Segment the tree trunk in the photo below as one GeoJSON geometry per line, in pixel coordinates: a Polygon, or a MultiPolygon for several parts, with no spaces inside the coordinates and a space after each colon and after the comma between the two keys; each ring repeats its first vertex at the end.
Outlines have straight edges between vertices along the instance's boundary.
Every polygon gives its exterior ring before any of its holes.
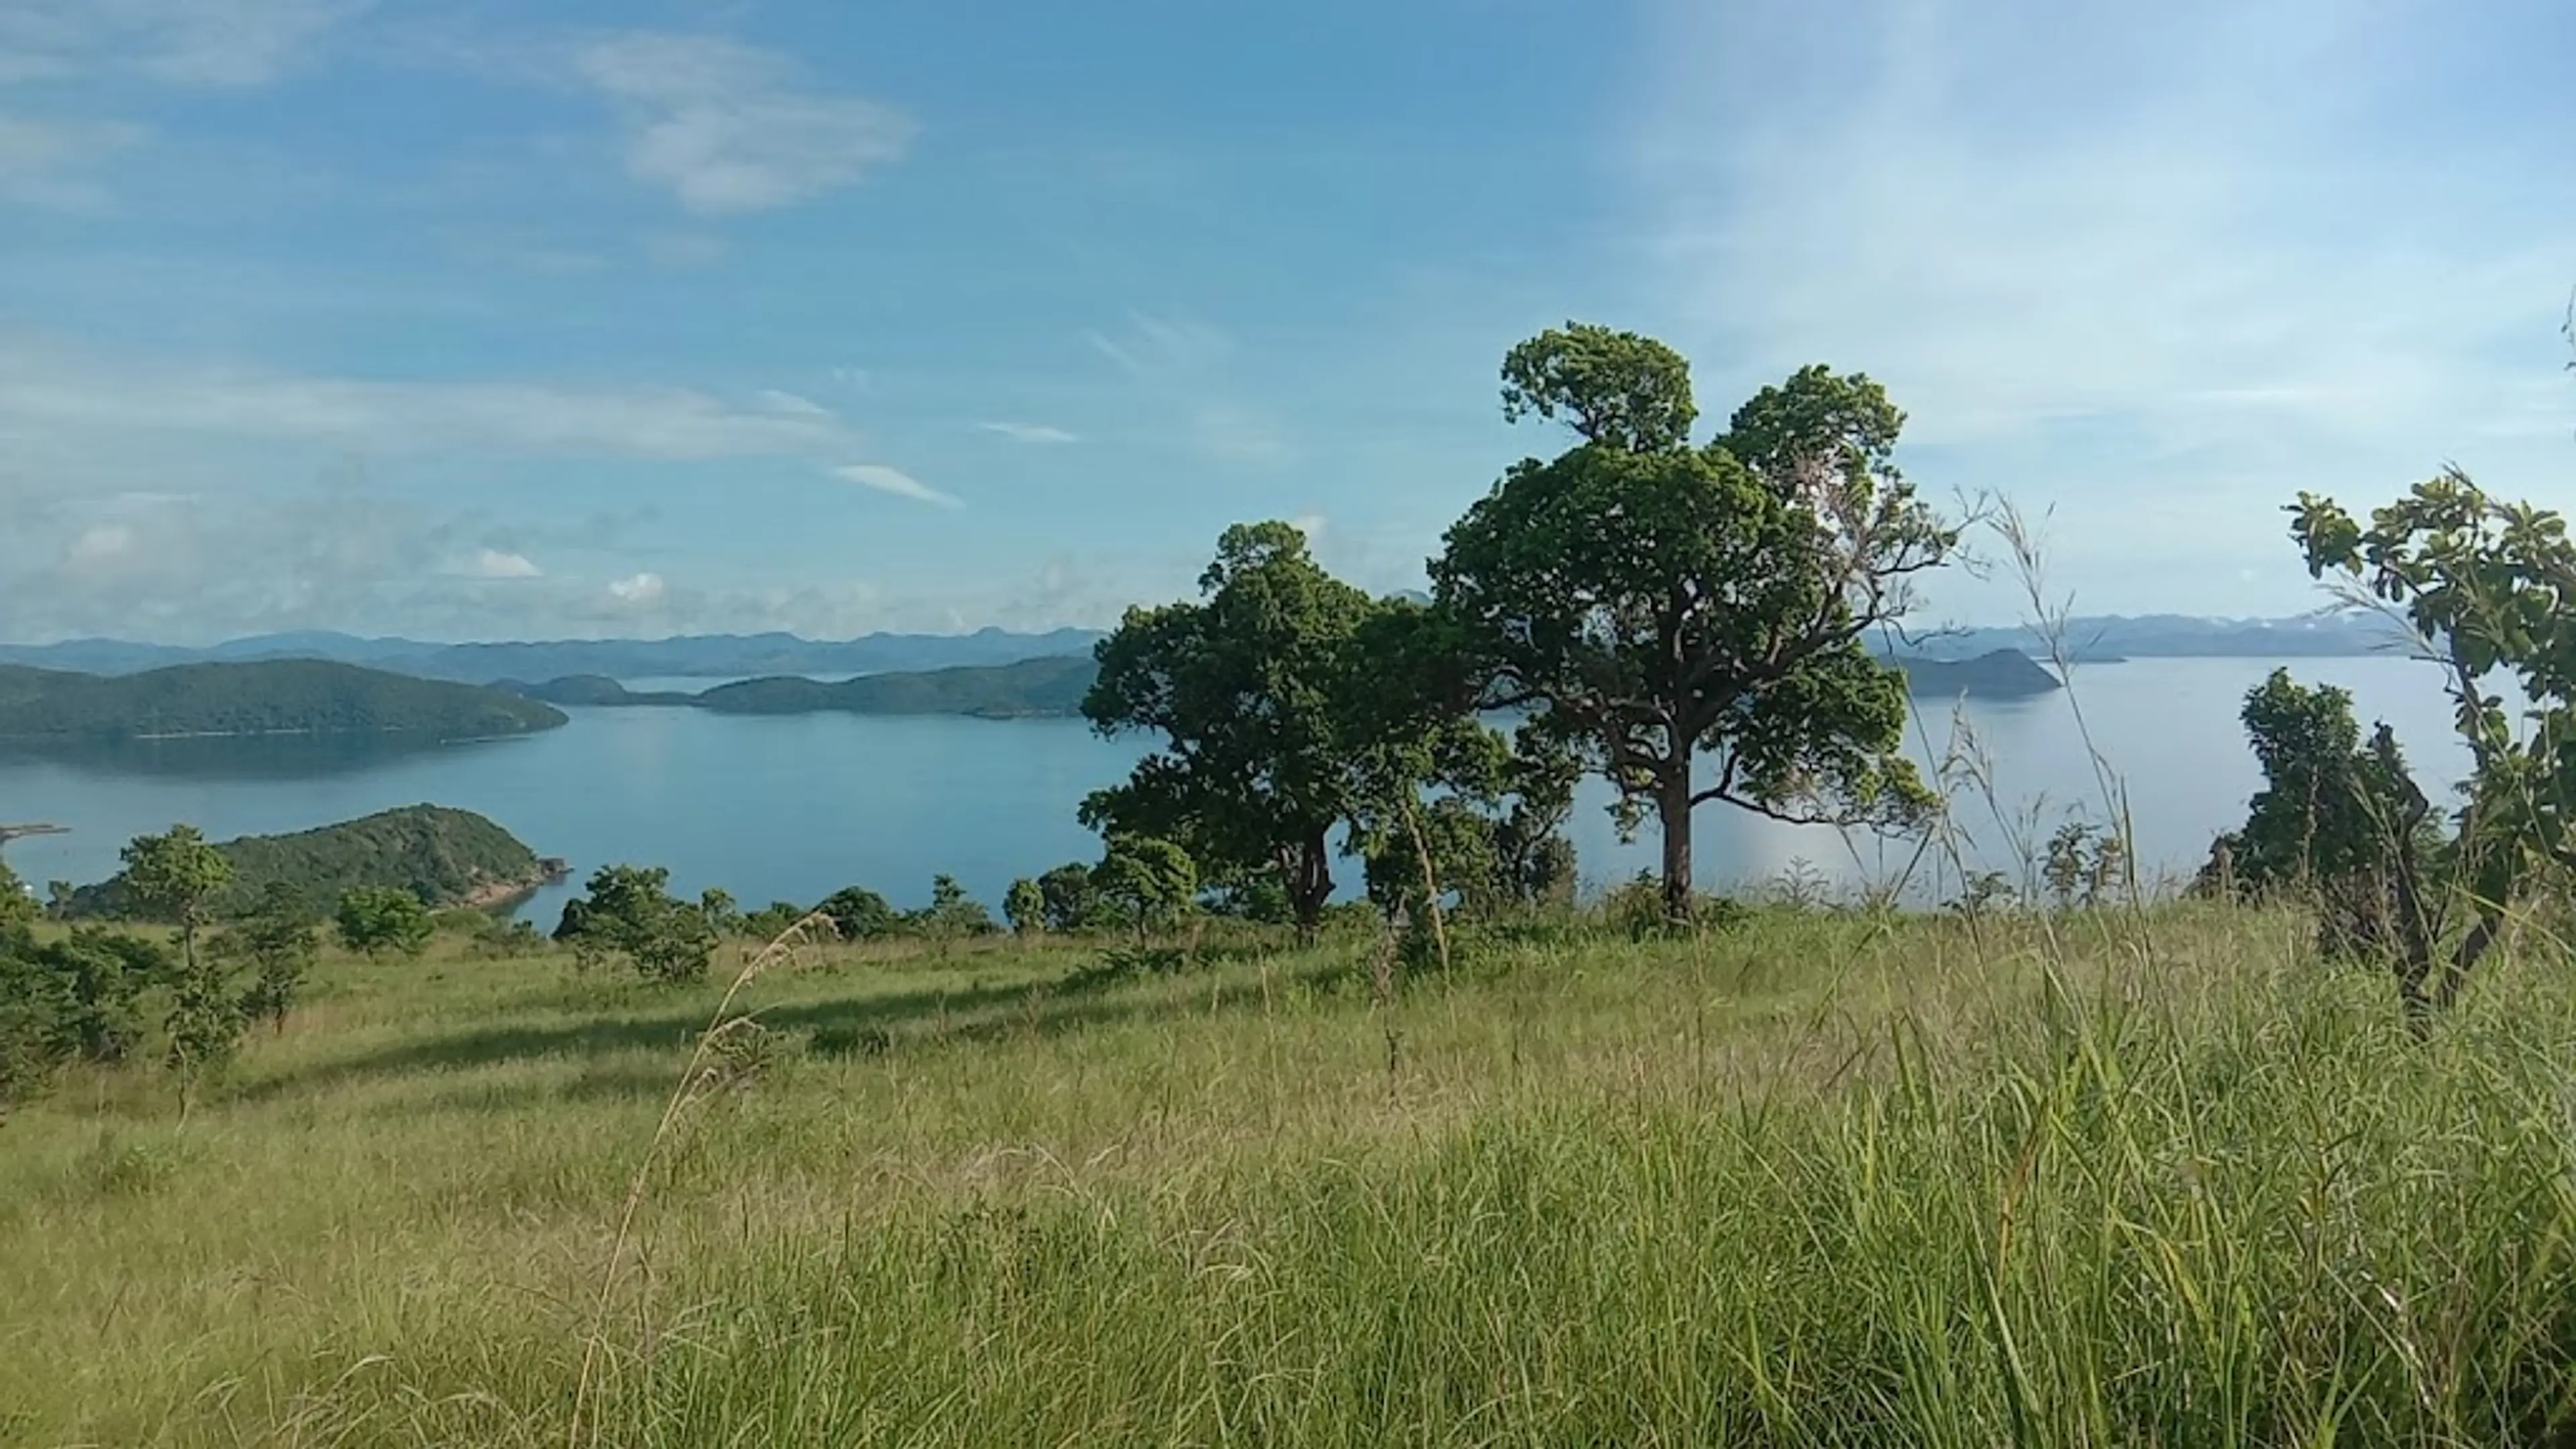
{"type": "Polygon", "coordinates": [[[1404,820],[1420,866],[1425,892],[1425,905],[1434,936],[1439,964],[1444,975],[1450,970],[1451,962],[1442,909],[1439,898],[1441,889],[1427,845],[1420,830],[1412,802],[1409,798],[1404,801],[1404,820]]]}
{"type": "Polygon", "coordinates": [[[1662,838],[1662,882],[1667,917],[1676,922],[1688,922],[1692,917],[1692,841],[1691,780],[1686,764],[1658,783],[1656,801],[1662,838]]]}
{"type": "Polygon", "coordinates": [[[2471,971],[2497,940],[2502,926],[2502,906],[2484,905],[2436,984],[2435,1007],[2445,1013],[2453,1006],[2471,971]]]}
{"type": "Polygon", "coordinates": [[[1299,848],[1294,877],[1290,884],[1291,902],[1301,943],[1313,944],[1319,930],[1321,913],[1328,901],[1333,887],[1329,869],[1328,845],[1324,832],[1318,831],[1299,848]]]}

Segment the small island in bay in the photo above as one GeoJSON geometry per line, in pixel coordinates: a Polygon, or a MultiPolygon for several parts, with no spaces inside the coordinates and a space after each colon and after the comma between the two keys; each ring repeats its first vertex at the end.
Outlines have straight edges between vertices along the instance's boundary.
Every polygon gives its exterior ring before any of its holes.
{"type": "Polygon", "coordinates": [[[2005,647],[1963,660],[1941,660],[1925,658],[1892,658],[1886,661],[1906,673],[1909,694],[1919,697],[1952,698],[1963,696],[1986,699],[2029,698],[2063,689],[2062,681],[2051,671],[2018,650],[2005,647]]]}
{"type": "Polygon", "coordinates": [[[548,704],[494,688],[423,679],[319,659],[177,665],[130,675],[108,676],[0,665],[0,741],[27,742],[285,736],[384,736],[438,743],[524,734],[562,726],[568,718],[548,704]]]}
{"type": "MultiPolygon", "coordinates": [[[[499,908],[569,873],[566,862],[540,856],[496,822],[470,811],[421,803],[292,834],[239,837],[213,846],[232,866],[233,878],[219,906],[239,909],[257,901],[271,882],[287,883],[315,908],[327,910],[345,891],[362,886],[406,889],[431,907],[499,908]]],[[[123,916],[132,906],[123,873],[73,891],[66,914],[74,918],[123,916]]]]}
{"type": "Polygon", "coordinates": [[[637,706],[697,707],[718,713],[771,715],[836,712],[866,715],[954,715],[987,718],[1069,717],[1076,714],[1098,671],[1094,659],[1079,655],[1034,658],[1011,663],[883,673],[830,682],[795,676],[765,677],[718,685],[699,693],[630,691],[614,679],[592,675],[571,676],[536,684],[505,682],[495,687],[544,703],[582,707],[637,706]]]}

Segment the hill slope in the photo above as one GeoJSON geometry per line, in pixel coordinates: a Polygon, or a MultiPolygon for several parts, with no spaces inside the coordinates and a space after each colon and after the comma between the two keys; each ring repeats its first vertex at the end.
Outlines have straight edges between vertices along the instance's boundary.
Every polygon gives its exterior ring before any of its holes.
{"type": "Polygon", "coordinates": [[[314,659],[180,665],[119,677],[0,667],[0,738],[47,739],[213,736],[396,734],[435,740],[455,740],[532,732],[562,725],[567,717],[548,705],[488,688],[423,679],[314,659]]]}
{"type": "MultiPolygon", "coordinates": [[[[272,880],[293,885],[316,909],[328,909],[344,891],[360,885],[407,889],[434,906],[497,904],[542,884],[560,871],[494,821],[469,811],[421,804],[292,834],[242,837],[215,846],[233,866],[236,878],[222,905],[229,907],[250,904],[272,880]]],[[[70,912],[76,916],[121,915],[131,903],[121,875],[75,891],[70,912]]]]}

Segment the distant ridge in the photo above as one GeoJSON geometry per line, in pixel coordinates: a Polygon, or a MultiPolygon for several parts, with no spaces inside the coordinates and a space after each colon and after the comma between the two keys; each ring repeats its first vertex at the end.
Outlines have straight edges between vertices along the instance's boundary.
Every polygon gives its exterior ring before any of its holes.
{"type": "MultiPolygon", "coordinates": [[[[752,678],[697,692],[627,690],[613,678],[580,674],[533,684],[506,680],[493,687],[536,701],[575,707],[682,707],[734,714],[795,714],[833,712],[869,715],[963,715],[987,718],[1057,718],[1075,715],[1097,675],[1097,663],[1086,654],[1029,659],[1002,666],[972,666],[872,675],[835,683],[794,676],[752,678]]],[[[2030,697],[2062,688],[2055,674],[2016,651],[1997,650],[1971,660],[1957,661],[1910,658],[1889,661],[1907,673],[1909,693],[1921,696],[2000,698],[2030,697]]]]}
{"type": "MultiPolygon", "coordinates": [[[[2289,619],[2225,619],[2175,615],[2073,617],[2060,630],[2064,650],[2075,662],[2110,661],[2125,658],[2192,657],[2280,659],[2363,656],[2404,650],[2406,639],[2391,622],[2371,613],[2347,612],[2289,619]]],[[[2043,659],[2053,654],[2050,639],[2028,626],[1968,628],[1926,639],[1918,651],[1923,657],[1959,660],[2005,648],[2043,659]]]]}
{"type": "Polygon", "coordinates": [[[844,641],[816,641],[785,633],[677,636],[658,640],[575,640],[441,644],[397,638],[367,638],[324,631],[261,635],[197,649],[92,638],[41,645],[0,645],[0,663],[101,674],[127,674],[179,664],[315,658],[425,678],[479,684],[513,680],[550,680],[570,676],[732,678],[775,675],[852,675],[1019,662],[1026,659],[1087,654],[1103,633],[1072,628],[1025,634],[990,628],[963,635],[875,634],[844,641]]]}
{"type": "MultiPolygon", "coordinates": [[[[439,643],[321,631],[264,634],[196,649],[91,637],[43,645],[0,645],[0,664],[120,675],[185,663],[317,658],[428,678],[480,684],[574,677],[741,679],[784,676],[845,676],[997,665],[1089,654],[1104,632],[1071,628],[1029,633],[988,628],[957,635],[877,633],[840,641],[807,639],[791,633],[683,635],[670,638],[439,643]]],[[[2067,619],[2062,635],[2068,652],[2077,662],[2156,657],[2302,658],[2363,656],[2403,648],[2395,628],[2375,615],[2350,613],[2285,619],[2230,619],[2182,615],[2084,616],[2067,619]]],[[[1938,634],[1908,652],[1918,658],[1957,661],[2004,649],[2043,659],[2051,654],[2048,640],[2028,626],[1989,626],[1938,634]]]]}

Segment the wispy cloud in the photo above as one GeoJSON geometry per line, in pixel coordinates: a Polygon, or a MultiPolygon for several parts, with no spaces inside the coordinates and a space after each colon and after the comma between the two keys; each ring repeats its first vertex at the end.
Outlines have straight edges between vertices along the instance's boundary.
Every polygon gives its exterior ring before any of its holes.
{"type": "Polygon", "coordinates": [[[1233,339],[1221,329],[1202,323],[1132,311],[1117,333],[1085,332],[1086,343],[1116,366],[1151,403],[1158,415],[1160,433],[1217,463],[1275,469],[1293,455],[1285,430],[1265,408],[1248,400],[1227,380],[1227,364],[1237,350],[1233,339]]]}
{"type": "Polygon", "coordinates": [[[373,0],[11,0],[0,9],[0,80],[66,77],[93,70],[132,70],[173,84],[212,88],[246,88],[265,85],[310,57],[332,30],[372,8],[373,0]]]}
{"type": "Polygon", "coordinates": [[[62,440],[85,434],[203,434],[329,441],[380,451],[452,449],[475,453],[583,454],[679,462],[754,457],[809,458],[823,463],[860,451],[857,436],[831,417],[731,405],[711,394],[682,388],[590,387],[530,382],[400,382],[173,364],[16,342],[0,333],[0,432],[18,427],[62,440]]]}
{"type": "Polygon", "coordinates": [[[960,500],[928,485],[895,468],[879,464],[857,464],[834,469],[836,475],[856,484],[899,496],[947,508],[963,507],[960,500]]]}
{"type": "Polygon", "coordinates": [[[147,133],[141,126],[121,122],[44,120],[0,113],[0,201],[67,210],[91,210],[106,204],[107,194],[90,173],[100,159],[145,140],[147,133]]]}
{"type": "Polygon", "coordinates": [[[474,571],[477,576],[489,579],[525,579],[541,577],[542,570],[523,554],[487,548],[480,551],[475,560],[474,571]]]}
{"type": "Polygon", "coordinates": [[[1133,377],[1158,378],[1202,372],[1221,363],[1233,350],[1232,340],[1220,330],[1200,323],[1169,319],[1142,312],[1131,312],[1123,329],[1115,336],[1095,330],[1085,334],[1088,344],[1133,377]]]}
{"type": "Polygon", "coordinates": [[[792,392],[764,389],[754,394],[759,402],[771,412],[786,416],[822,419],[832,418],[834,414],[828,409],[808,398],[792,392]]]}
{"type": "Polygon", "coordinates": [[[785,56],[720,36],[639,32],[603,37],[581,47],[574,60],[579,75],[615,105],[626,130],[626,168],[639,180],[671,189],[686,209],[711,216],[784,207],[851,184],[904,155],[918,127],[892,106],[851,95],[811,89],[785,56]]]}
{"type": "Polygon", "coordinates": [[[1064,429],[1050,425],[1013,422],[986,422],[979,425],[982,430],[1025,443],[1036,444],[1069,444],[1079,441],[1078,435],[1064,429]]]}
{"type": "MultiPolygon", "coordinates": [[[[2143,575],[2225,545],[2276,556],[2280,501],[2320,482],[2391,491],[2479,438],[2495,439],[2544,410],[2569,417],[2553,328],[2575,270],[2576,201],[2539,136],[2563,134],[2576,112],[2540,65],[2523,100],[2488,97],[2477,147],[2418,125],[2420,95],[2493,89],[2516,55],[2545,49],[2564,17],[2517,0],[2464,25],[2455,9],[2413,0],[2357,9],[2334,0],[2182,0],[2166,6],[1871,0],[1822,7],[1774,0],[1716,7],[1670,1],[1659,12],[1660,83],[1645,87],[1629,164],[1648,252],[1645,289],[1694,353],[1713,409],[1809,360],[1868,370],[1913,414],[1908,438],[1939,449],[1956,482],[2066,500],[2097,539],[2113,515],[2133,520],[2103,551],[2152,542],[2177,556],[2136,553],[2122,572],[2143,575]]],[[[2539,456],[2491,446],[2488,458],[2510,466],[2539,456]]]]}

